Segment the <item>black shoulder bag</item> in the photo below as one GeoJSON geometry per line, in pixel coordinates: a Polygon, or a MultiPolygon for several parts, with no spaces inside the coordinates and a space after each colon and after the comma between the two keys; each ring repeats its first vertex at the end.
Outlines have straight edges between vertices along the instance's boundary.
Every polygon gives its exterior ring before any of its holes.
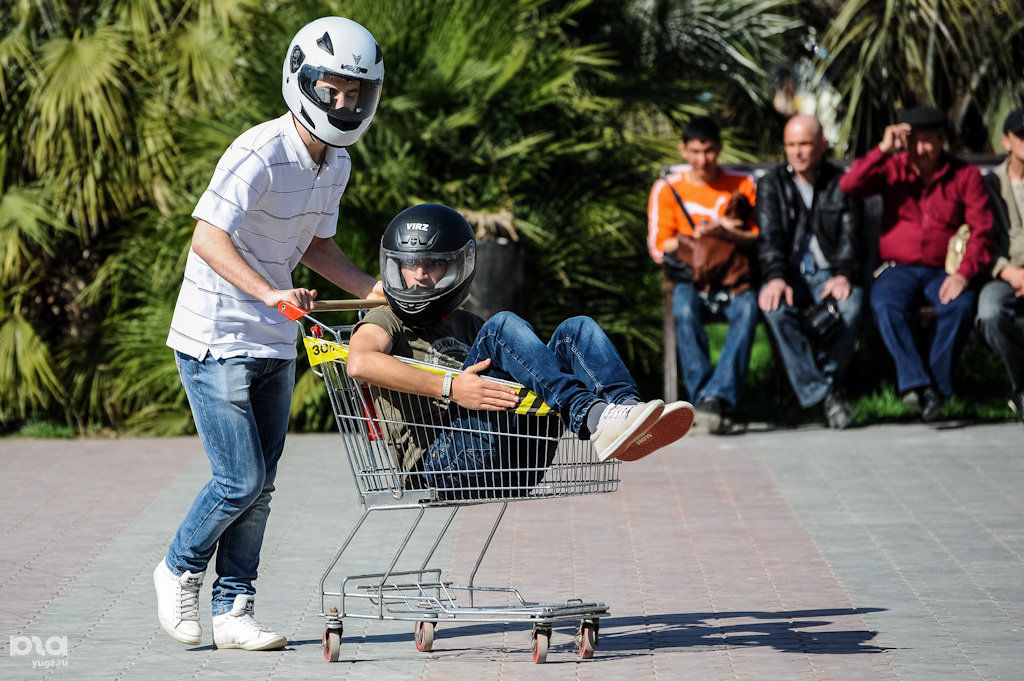
{"type": "MultiPolygon", "coordinates": [[[[694,272],[691,266],[679,258],[677,252],[665,252],[663,258],[663,267],[666,277],[670,280],[676,283],[693,283],[694,277],[694,272]]],[[[666,179],[666,184],[670,190],[676,202],[692,229],[696,234],[696,227],[693,220],[677,192],[666,179]]]]}

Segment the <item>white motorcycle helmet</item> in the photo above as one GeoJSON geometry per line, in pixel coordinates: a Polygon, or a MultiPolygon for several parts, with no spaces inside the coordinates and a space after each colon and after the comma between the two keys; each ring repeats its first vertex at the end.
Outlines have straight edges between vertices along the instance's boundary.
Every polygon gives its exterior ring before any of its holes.
{"type": "Polygon", "coordinates": [[[355,143],[370,125],[378,106],[384,73],[382,53],[376,41],[368,31],[358,23],[342,17],[324,17],[311,22],[300,29],[291,42],[283,66],[282,94],[290,111],[309,133],[329,146],[342,147],[355,143]]]}

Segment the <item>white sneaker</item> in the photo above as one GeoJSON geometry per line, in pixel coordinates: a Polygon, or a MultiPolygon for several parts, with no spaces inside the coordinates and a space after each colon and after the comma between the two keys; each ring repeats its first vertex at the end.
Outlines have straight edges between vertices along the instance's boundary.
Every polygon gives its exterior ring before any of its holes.
{"type": "Polygon", "coordinates": [[[152,574],[157,597],[158,617],[161,626],[172,637],[182,643],[194,645],[201,643],[201,631],[198,612],[198,597],[205,572],[194,573],[187,571],[177,577],[167,566],[162,558],[152,574]]]}
{"type": "Polygon", "coordinates": [[[659,417],[664,407],[664,402],[659,399],[647,402],[642,402],[632,406],[622,405],[610,405],[606,407],[591,438],[600,461],[618,457],[629,448],[635,438],[643,434],[659,417]]]}
{"type": "Polygon", "coordinates": [[[625,451],[621,452],[618,457],[621,461],[634,461],[644,457],[678,440],[687,434],[694,422],[694,408],[690,403],[683,401],[676,401],[665,405],[661,414],[654,424],[640,435],[632,440],[625,451]]]}
{"type": "Polygon", "coordinates": [[[254,615],[254,596],[241,594],[236,596],[230,612],[213,617],[213,631],[214,643],[217,648],[239,648],[247,650],[272,650],[284,647],[287,642],[285,638],[255,620],[254,615]]]}

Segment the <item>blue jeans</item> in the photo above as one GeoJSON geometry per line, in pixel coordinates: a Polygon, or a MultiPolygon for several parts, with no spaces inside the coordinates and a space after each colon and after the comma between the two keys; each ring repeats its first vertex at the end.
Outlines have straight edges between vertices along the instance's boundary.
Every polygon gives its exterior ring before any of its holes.
{"type": "MultiPolygon", "coordinates": [[[[591,318],[580,316],[563,321],[546,344],[538,338],[533,327],[513,313],[500,312],[486,322],[476,336],[463,367],[468,367],[490,357],[492,363],[484,375],[516,381],[530,389],[558,412],[565,427],[585,438],[590,436],[585,423],[587,413],[596,402],[620,403],[627,400],[640,400],[636,384],[608,337],[591,318]]],[[[475,479],[467,479],[467,472],[517,468],[534,470],[512,486],[525,486],[538,481],[554,453],[554,442],[496,435],[501,432],[556,437],[560,431],[557,420],[550,417],[518,417],[508,412],[475,412],[453,405],[450,409],[453,430],[444,432],[431,444],[424,466],[426,470],[437,473],[431,477],[436,487],[507,486],[516,473],[509,472],[502,478],[480,473],[475,479]]]]}
{"type": "Polygon", "coordinates": [[[978,311],[976,323],[990,347],[998,353],[1005,365],[1011,382],[1012,392],[1024,391],[1024,335],[1016,321],[1015,314],[1024,310],[1024,299],[1016,297],[1013,287],[1004,280],[998,279],[986,283],[979,296],[978,311]]]}
{"type": "Polygon", "coordinates": [[[827,268],[808,274],[796,272],[786,276],[786,281],[794,290],[794,306],[787,305],[784,298],[776,310],[763,312],[767,323],[773,335],[789,380],[801,406],[806,408],[821,402],[841,377],[852,357],[854,347],[860,328],[863,300],[863,288],[851,285],[850,295],[844,301],[836,301],[845,328],[829,347],[814,347],[801,326],[802,310],[820,301],[820,295],[825,283],[833,277],[827,268]]]}
{"type": "Polygon", "coordinates": [[[201,441],[211,464],[212,477],[199,492],[170,545],[166,561],[170,570],[176,574],[205,571],[216,549],[216,570],[218,577],[213,586],[213,615],[230,611],[235,595],[253,594],[260,554],[278,462],[282,452],[288,425],[295,364],[294,360],[240,357],[217,360],[208,355],[203,362],[175,351],[176,361],[201,441]]]}
{"type": "Polygon", "coordinates": [[[719,362],[713,370],[710,361],[708,341],[704,326],[706,312],[704,303],[691,284],[677,283],[674,290],[674,312],[676,323],[678,351],[684,379],[691,401],[696,404],[707,398],[717,398],[731,407],[736,406],[748,368],[758,317],[757,299],[753,290],[746,291],[734,297],[723,309],[729,326],[719,362]]]}
{"type": "Polygon", "coordinates": [[[886,268],[875,280],[871,294],[871,306],[875,321],[884,342],[895,362],[900,392],[934,385],[941,394],[948,396],[952,394],[951,373],[959,348],[972,323],[976,293],[968,287],[958,297],[946,304],[940,303],[938,296],[939,288],[947,275],[943,268],[912,265],[897,265],[886,268]],[[915,345],[910,319],[913,309],[925,301],[933,306],[937,318],[936,331],[929,354],[929,365],[927,369],[915,345]]]}

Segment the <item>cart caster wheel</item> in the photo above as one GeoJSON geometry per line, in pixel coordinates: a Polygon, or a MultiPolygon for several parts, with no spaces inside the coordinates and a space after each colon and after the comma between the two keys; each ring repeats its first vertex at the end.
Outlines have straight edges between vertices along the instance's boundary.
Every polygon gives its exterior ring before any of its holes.
{"type": "Polygon", "coordinates": [[[322,641],[322,650],[324,657],[327,662],[335,662],[339,661],[342,631],[341,627],[335,628],[328,628],[324,630],[322,641]]]}
{"type": "Polygon", "coordinates": [[[414,639],[417,650],[421,652],[430,652],[432,648],[436,623],[425,621],[416,621],[414,631],[414,639]]]}
{"type": "Polygon", "coordinates": [[[541,664],[546,662],[551,633],[550,631],[533,630],[533,642],[531,648],[532,658],[535,663],[541,664]]]}
{"type": "Polygon", "coordinates": [[[589,659],[593,658],[595,649],[597,645],[597,626],[596,622],[588,620],[584,620],[577,631],[575,639],[581,659],[589,659]]]}

